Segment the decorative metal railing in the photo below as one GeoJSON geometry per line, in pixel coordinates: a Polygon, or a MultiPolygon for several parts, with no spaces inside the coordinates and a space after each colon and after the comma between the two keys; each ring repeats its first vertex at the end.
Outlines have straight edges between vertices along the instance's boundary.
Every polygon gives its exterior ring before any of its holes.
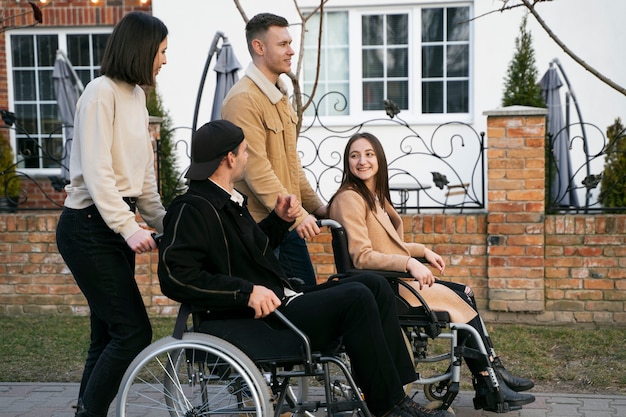
{"type": "Polygon", "coordinates": [[[316,102],[312,102],[313,109],[308,111],[307,124],[302,127],[298,146],[304,168],[319,195],[327,202],[340,184],[343,171],[343,151],[348,138],[356,133],[366,131],[376,134],[383,144],[387,158],[393,204],[402,210],[429,210],[444,211],[448,209],[485,209],[485,188],[484,133],[478,133],[470,125],[460,122],[451,122],[437,126],[426,138],[400,116],[397,106],[391,101],[385,101],[385,117],[374,118],[348,127],[337,128],[327,125],[317,109],[330,107],[340,113],[347,100],[340,93],[332,92],[323,96],[316,102]],[[324,103],[332,100],[333,104],[324,103]]]}
{"type": "Polygon", "coordinates": [[[548,198],[547,211],[552,212],[580,212],[584,213],[601,212],[626,212],[626,129],[622,128],[614,133],[609,139],[602,130],[595,125],[588,123],[574,123],[566,126],[554,135],[547,138],[547,174],[548,198]]]}
{"type": "MultiPolygon", "coordinates": [[[[393,202],[402,211],[441,211],[485,210],[486,183],[485,142],[484,133],[463,122],[444,123],[429,130],[425,126],[422,133],[404,120],[392,102],[386,102],[385,115],[347,127],[338,128],[325,123],[326,117],[320,115],[317,109],[328,108],[328,99],[333,101],[332,108],[340,111],[346,99],[336,92],[322,96],[308,111],[298,142],[298,150],[307,176],[322,199],[328,201],[339,186],[343,171],[343,151],[349,137],[358,132],[368,131],[377,135],[383,144],[387,156],[393,202]]],[[[625,205],[609,208],[601,206],[601,189],[618,191],[626,196],[626,168],[609,176],[604,173],[605,160],[623,157],[626,150],[626,133],[623,129],[610,141],[596,125],[578,123],[569,125],[553,137],[548,137],[546,153],[548,197],[546,206],[549,212],[588,212],[626,211],[625,205]],[[569,154],[569,165],[555,157],[555,149],[561,135],[567,135],[567,150],[569,154]]],[[[37,155],[20,152],[16,161],[0,170],[0,210],[57,210],[62,207],[63,197],[62,188],[66,182],[64,176],[46,176],[30,174],[24,162],[30,158],[46,159],[46,166],[57,166],[67,171],[67,147],[54,155],[33,140],[33,146],[25,148],[37,149],[37,155]],[[6,186],[17,181],[19,193],[9,195],[6,186]]],[[[2,110],[4,137],[8,139],[11,128],[23,138],[30,138],[27,132],[15,123],[16,117],[11,113],[2,110]]],[[[181,172],[186,170],[189,159],[189,140],[178,140],[173,147],[182,155],[181,172]]],[[[160,160],[157,140],[156,161],[160,160]]],[[[171,131],[191,128],[185,127],[174,127],[171,131]]],[[[0,161],[3,152],[0,147],[0,161]]]]}

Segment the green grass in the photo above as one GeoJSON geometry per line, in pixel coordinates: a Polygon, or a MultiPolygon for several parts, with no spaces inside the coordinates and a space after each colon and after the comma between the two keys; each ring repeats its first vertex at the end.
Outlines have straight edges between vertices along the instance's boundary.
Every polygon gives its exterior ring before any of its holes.
{"type": "MultiPolygon", "coordinates": [[[[505,365],[516,374],[533,378],[537,385],[534,391],[583,392],[626,394],[626,328],[610,328],[594,329],[588,328],[509,325],[489,325],[488,330],[505,365]]],[[[0,317],[0,382],[79,382],[89,339],[89,319],[85,317],[0,317]]],[[[175,317],[152,319],[155,340],[172,332],[175,317]]],[[[469,382],[469,374],[464,366],[464,380],[469,382]]],[[[435,350],[438,346],[433,343],[430,350],[435,350]]]]}

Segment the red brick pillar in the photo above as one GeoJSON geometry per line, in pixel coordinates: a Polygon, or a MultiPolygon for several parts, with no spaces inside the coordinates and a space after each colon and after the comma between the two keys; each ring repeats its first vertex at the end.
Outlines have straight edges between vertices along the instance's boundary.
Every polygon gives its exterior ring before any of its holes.
{"type": "Polygon", "coordinates": [[[487,153],[488,171],[487,265],[489,309],[493,311],[518,312],[543,312],[545,308],[544,297],[544,274],[545,250],[544,233],[545,203],[545,137],[546,109],[516,106],[487,111],[488,149],[487,153]]]}

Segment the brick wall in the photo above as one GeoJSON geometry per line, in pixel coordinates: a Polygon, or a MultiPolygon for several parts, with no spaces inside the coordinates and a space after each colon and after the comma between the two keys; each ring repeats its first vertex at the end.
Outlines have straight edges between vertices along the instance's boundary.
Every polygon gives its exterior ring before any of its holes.
{"type": "MultiPolygon", "coordinates": [[[[473,286],[483,316],[487,322],[544,323],[575,323],[626,326],[626,215],[604,214],[544,215],[543,159],[545,118],[539,109],[504,109],[488,113],[488,213],[403,215],[405,240],[428,244],[444,257],[447,265],[445,278],[473,286]]],[[[0,214],[0,314],[88,314],[86,303],[57,251],[54,234],[59,212],[0,214]]],[[[172,314],[177,305],[161,295],[156,274],[157,254],[138,255],[136,276],[150,315],[172,314]]],[[[320,281],[334,272],[329,232],[325,232],[308,243],[320,281]]]]}

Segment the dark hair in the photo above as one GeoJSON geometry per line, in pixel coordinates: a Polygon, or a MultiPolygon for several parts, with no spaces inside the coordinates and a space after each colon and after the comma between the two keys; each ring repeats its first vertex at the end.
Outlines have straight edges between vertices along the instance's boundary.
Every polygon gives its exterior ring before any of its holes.
{"type": "Polygon", "coordinates": [[[346,145],[343,157],[343,172],[341,184],[338,190],[328,203],[330,207],[336,195],[342,191],[348,189],[353,190],[360,194],[366,202],[370,210],[375,211],[376,207],[376,197],[378,197],[380,205],[383,206],[385,200],[390,201],[390,195],[388,179],[388,171],[387,160],[381,143],[379,139],[371,133],[364,132],[360,132],[351,136],[346,145]],[[378,164],[378,171],[375,175],[375,194],[370,191],[362,180],[355,176],[350,170],[349,159],[350,149],[353,143],[359,139],[365,139],[370,143],[375,153],[378,164]]]}
{"type": "Polygon", "coordinates": [[[246,25],[246,39],[249,52],[253,57],[252,41],[261,37],[268,31],[271,26],[288,27],[289,25],[288,21],[283,17],[268,13],[261,13],[256,15],[251,19],[250,19],[246,25]]]}
{"type": "Polygon", "coordinates": [[[116,25],[106,44],[100,69],[100,74],[132,84],[152,86],[155,84],[153,69],[153,64],[161,42],[168,36],[168,30],[164,23],[157,18],[142,12],[129,12],[116,25]]]}

